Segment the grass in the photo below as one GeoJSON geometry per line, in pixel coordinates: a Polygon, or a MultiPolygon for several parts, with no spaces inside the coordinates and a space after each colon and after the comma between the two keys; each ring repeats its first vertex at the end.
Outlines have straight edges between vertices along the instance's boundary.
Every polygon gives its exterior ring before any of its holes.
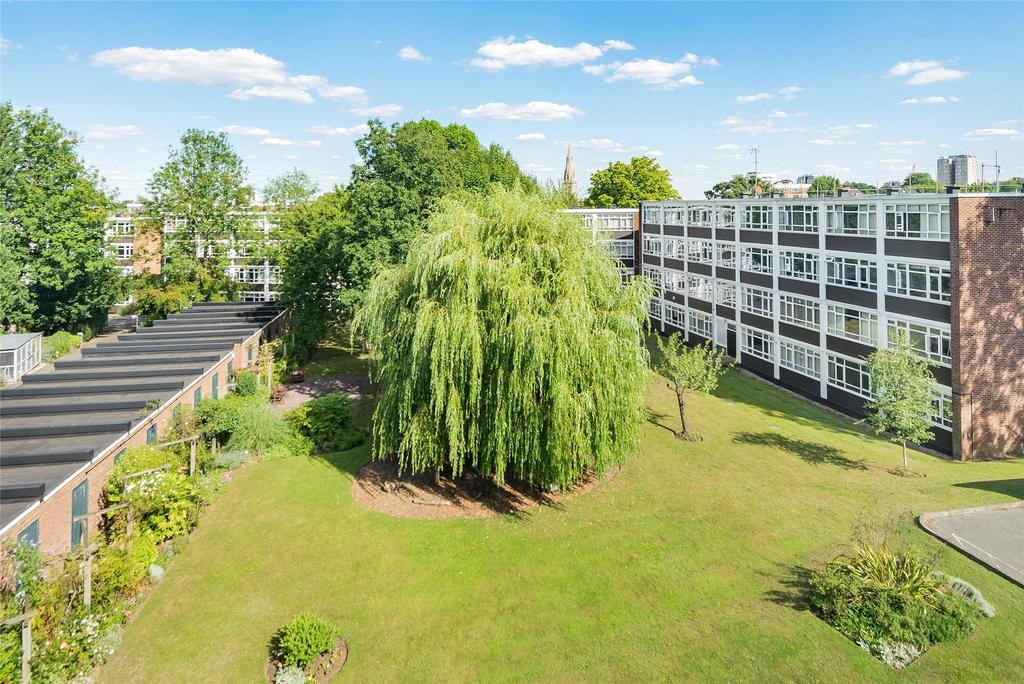
{"type": "MultiPolygon", "coordinates": [[[[702,442],[680,442],[666,428],[678,425],[673,394],[652,375],[642,449],[613,478],[558,508],[537,508],[523,515],[480,520],[421,521],[391,518],[362,509],[349,495],[353,474],[370,457],[366,447],[321,458],[279,460],[244,468],[210,509],[191,540],[126,632],[124,643],[100,675],[100,682],[261,681],[269,637],[298,611],[312,610],[340,625],[351,647],[342,681],[643,681],[647,680],[958,681],[1024,681],[1024,609],[1020,589],[950,549],[939,566],[975,585],[999,611],[966,641],[935,646],[901,674],[890,670],[807,611],[802,593],[807,571],[828,559],[862,519],[1024,499],[1020,460],[961,464],[915,452],[912,466],[928,477],[900,479],[885,471],[901,462],[899,447],[877,440],[847,420],[735,371],[728,372],[715,396],[691,399],[689,417],[702,442]]],[[[339,348],[314,358],[313,366],[359,368],[360,361],[339,348]]],[[[912,542],[934,550],[940,543],[914,527],[907,517],[901,527],[912,542]]]]}

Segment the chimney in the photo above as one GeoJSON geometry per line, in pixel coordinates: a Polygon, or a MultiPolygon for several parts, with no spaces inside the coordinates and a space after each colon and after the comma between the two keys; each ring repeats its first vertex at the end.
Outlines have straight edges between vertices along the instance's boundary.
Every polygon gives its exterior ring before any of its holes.
{"type": "Polygon", "coordinates": [[[959,186],[951,185],[947,185],[945,189],[946,194],[953,195],[957,195],[961,192],[959,186]]]}

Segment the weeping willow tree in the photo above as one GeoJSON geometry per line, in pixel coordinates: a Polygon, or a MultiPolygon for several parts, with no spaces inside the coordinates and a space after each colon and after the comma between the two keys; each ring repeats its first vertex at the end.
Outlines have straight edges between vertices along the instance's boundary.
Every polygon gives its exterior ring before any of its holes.
{"type": "Polygon", "coordinates": [[[542,486],[571,487],[592,470],[599,474],[635,450],[642,418],[642,392],[646,382],[648,357],[643,341],[650,287],[638,278],[623,287],[614,263],[590,238],[577,217],[558,212],[550,200],[540,195],[494,186],[488,195],[444,200],[431,219],[428,232],[412,244],[404,264],[376,275],[355,321],[355,331],[365,337],[373,353],[373,379],[382,386],[373,422],[374,458],[398,457],[400,473],[449,472],[457,478],[469,468],[500,483],[511,477],[542,486]]]}

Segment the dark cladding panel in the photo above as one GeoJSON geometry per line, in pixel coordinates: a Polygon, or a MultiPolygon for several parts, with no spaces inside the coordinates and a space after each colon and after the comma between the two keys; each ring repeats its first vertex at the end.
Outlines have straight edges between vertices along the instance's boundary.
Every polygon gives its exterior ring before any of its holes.
{"type": "Polygon", "coordinates": [[[767,288],[773,288],[773,280],[771,276],[759,273],[753,273],[744,271],[740,271],[740,282],[767,288]]]}
{"type": "Polygon", "coordinates": [[[655,224],[644,224],[642,232],[652,234],[660,234],[661,230],[659,225],[655,224]]]}
{"type": "Polygon", "coordinates": [[[685,305],[685,299],[684,295],[675,292],[669,291],[665,291],[664,294],[663,299],[682,305],[685,305]]]}
{"type": "Polygon", "coordinates": [[[745,312],[741,312],[741,321],[745,326],[755,327],[770,333],[773,331],[773,324],[772,319],[744,311],[745,312]]]}
{"type": "Polygon", "coordinates": [[[886,238],[885,243],[885,253],[889,256],[894,256],[938,260],[950,260],[950,247],[948,241],[921,240],[907,239],[896,239],[886,238]]]}
{"type": "Polygon", "coordinates": [[[752,244],[772,244],[772,231],[762,231],[740,230],[740,242],[752,244]]]}
{"type": "Polygon", "coordinates": [[[818,331],[808,329],[780,321],[779,326],[779,333],[784,336],[803,343],[817,348],[819,344],[819,335],[818,331]]]}
{"type": "Polygon", "coordinates": [[[818,380],[795,372],[785,368],[780,368],[779,373],[779,379],[781,384],[794,389],[805,395],[816,399],[820,398],[820,384],[818,380]]]}
{"type": "Polygon", "coordinates": [[[808,248],[818,248],[818,235],[815,233],[778,232],[778,244],[781,246],[788,246],[808,248]]]}
{"type": "Polygon", "coordinates": [[[828,250],[872,254],[876,254],[876,242],[874,238],[850,236],[842,235],[826,235],[826,246],[828,250]]]}
{"type": "Polygon", "coordinates": [[[712,229],[708,227],[696,226],[690,226],[688,229],[688,236],[693,238],[712,239],[712,229]]]}
{"type": "Polygon", "coordinates": [[[664,226],[664,234],[670,236],[681,237],[685,237],[685,230],[682,226],[669,225],[664,226]]]}
{"type": "Polygon", "coordinates": [[[850,304],[868,308],[875,309],[877,305],[877,297],[874,292],[841,286],[832,285],[828,285],[826,289],[826,298],[835,302],[850,304]]]}
{"type": "Polygon", "coordinates": [[[768,378],[774,378],[774,372],[773,364],[765,360],[743,353],[741,365],[742,366],[754,372],[768,378]]]}
{"type": "Polygon", "coordinates": [[[735,280],[736,274],[735,269],[722,267],[716,267],[715,272],[717,278],[730,281],[735,280]]]}
{"type": "Polygon", "coordinates": [[[716,310],[717,312],[717,316],[730,320],[735,320],[736,315],[736,311],[734,308],[722,305],[718,305],[716,310]]]}
{"type": "Polygon", "coordinates": [[[864,405],[866,401],[863,397],[829,385],[827,389],[827,400],[831,403],[839,407],[856,415],[864,415],[864,405]]]}
{"type": "Polygon", "coordinates": [[[688,268],[689,272],[708,276],[712,276],[713,274],[712,267],[708,264],[693,262],[688,262],[688,268]]]}
{"type": "Polygon", "coordinates": [[[778,277],[779,290],[811,297],[817,297],[819,290],[819,283],[783,277],[778,277]]]}
{"type": "Polygon", "coordinates": [[[886,295],[885,304],[887,312],[903,314],[946,323],[950,323],[950,304],[908,298],[890,295],[886,295]]]}
{"type": "Polygon", "coordinates": [[[712,313],[712,307],[711,303],[700,299],[697,299],[691,296],[689,299],[689,307],[708,313],[712,313]]]}
{"type": "Polygon", "coordinates": [[[720,228],[715,230],[716,239],[719,241],[732,242],[736,242],[736,231],[732,229],[722,229],[720,228]]]}
{"type": "Polygon", "coordinates": [[[865,358],[876,350],[875,348],[852,340],[831,335],[827,335],[827,348],[831,351],[839,352],[847,356],[854,357],[865,358]]]}
{"type": "Polygon", "coordinates": [[[645,254],[643,256],[643,262],[647,264],[661,267],[661,257],[645,254]]]}
{"type": "Polygon", "coordinates": [[[664,267],[675,270],[680,272],[684,272],[686,268],[686,262],[681,260],[669,257],[664,257],[664,267]]]}

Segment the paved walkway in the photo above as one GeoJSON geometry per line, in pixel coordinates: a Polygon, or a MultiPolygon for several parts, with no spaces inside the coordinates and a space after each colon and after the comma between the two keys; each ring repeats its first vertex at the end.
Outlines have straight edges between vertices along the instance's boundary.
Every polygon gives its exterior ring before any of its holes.
{"type": "Polygon", "coordinates": [[[922,514],[919,519],[924,529],[1024,588],[1024,502],[1005,504],[922,514]]]}

